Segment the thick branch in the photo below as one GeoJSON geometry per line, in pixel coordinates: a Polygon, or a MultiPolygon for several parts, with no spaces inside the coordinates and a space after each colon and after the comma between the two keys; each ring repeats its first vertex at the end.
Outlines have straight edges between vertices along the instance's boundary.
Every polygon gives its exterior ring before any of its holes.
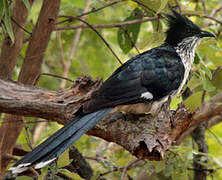
{"type": "MultiPolygon", "coordinates": [[[[142,117],[132,116],[128,116],[127,121],[120,112],[116,112],[107,116],[95,126],[96,127],[89,131],[88,134],[100,137],[106,140],[114,142],[120,145],[139,158],[156,159],[161,159],[165,152],[176,140],[180,138],[187,129],[191,128],[199,123],[207,120],[212,117],[220,115],[222,108],[222,97],[222,93],[216,95],[196,112],[194,114],[190,114],[185,107],[181,106],[177,111],[173,118],[176,125],[172,128],[169,113],[169,106],[166,104],[156,118],[149,115],[145,115],[142,117]]],[[[89,100],[92,92],[100,86],[100,80],[93,80],[88,77],[82,77],[75,81],[73,86],[63,91],[57,92],[30,86],[26,86],[12,82],[8,82],[0,80],[0,111],[3,112],[12,113],[17,115],[34,116],[56,121],[60,123],[65,124],[75,116],[75,112],[87,101],[89,100]]]]}

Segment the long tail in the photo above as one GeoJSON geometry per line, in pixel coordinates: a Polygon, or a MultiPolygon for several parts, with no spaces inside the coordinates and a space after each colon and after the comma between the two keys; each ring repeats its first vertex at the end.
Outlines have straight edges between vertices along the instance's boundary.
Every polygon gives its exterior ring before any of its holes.
{"type": "Polygon", "coordinates": [[[38,146],[32,151],[27,154],[26,156],[21,159],[12,167],[9,169],[14,173],[20,173],[28,169],[28,167],[33,166],[34,164],[34,168],[37,169],[41,168],[52,162],[54,160],[63,152],[76,141],[85,133],[89,130],[96,125],[97,122],[101,120],[104,116],[110,112],[113,108],[107,108],[102,110],[98,111],[82,116],[78,116],[62,128],[60,129],[45,141],[38,146]]]}

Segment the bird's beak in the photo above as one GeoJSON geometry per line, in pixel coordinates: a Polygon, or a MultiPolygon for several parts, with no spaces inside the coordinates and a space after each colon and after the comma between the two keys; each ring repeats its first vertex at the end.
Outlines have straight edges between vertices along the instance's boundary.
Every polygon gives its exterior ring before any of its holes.
{"type": "Polygon", "coordinates": [[[216,35],[210,32],[206,31],[201,31],[200,36],[201,38],[206,37],[212,37],[216,38],[216,35]]]}

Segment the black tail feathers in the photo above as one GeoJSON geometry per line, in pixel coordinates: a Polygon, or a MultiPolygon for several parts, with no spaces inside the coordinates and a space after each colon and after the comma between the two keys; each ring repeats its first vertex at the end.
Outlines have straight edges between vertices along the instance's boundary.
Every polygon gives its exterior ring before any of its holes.
{"type": "Polygon", "coordinates": [[[85,133],[89,130],[96,125],[97,122],[101,120],[104,116],[110,112],[113,108],[108,108],[101,110],[85,115],[80,115],[75,118],[62,128],[60,129],[54,134],[41,144],[34,149],[33,151],[29,152],[26,156],[21,159],[12,167],[9,169],[14,173],[20,173],[28,169],[28,167],[32,166],[36,169],[42,168],[43,167],[50,163],[54,160],[70,146],[76,141],[85,133]]]}

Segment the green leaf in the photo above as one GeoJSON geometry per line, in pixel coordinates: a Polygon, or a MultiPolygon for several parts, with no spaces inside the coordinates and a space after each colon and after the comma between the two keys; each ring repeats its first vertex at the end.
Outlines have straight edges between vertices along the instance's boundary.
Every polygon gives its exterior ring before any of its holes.
{"type": "Polygon", "coordinates": [[[1,21],[4,14],[4,5],[2,0],[0,0],[0,21],[1,21]]]}
{"type": "Polygon", "coordinates": [[[192,77],[188,82],[188,87],[189,87],[191,91],[198,87],[198,86],[202,85],[202,81],[200,79],[199,74],[198,74],[194,72],[193,73],[194,75],[192,77]]]}
{"type": "Polygon", "coordinates": [[[44,166],[46,167],[41,168],[41,174],[42,175],[38,176],[38,180],[44,180],[46,175],[48,174],[48,166],[44,166]]]}
{"type": "Polygon", "coordinates": [[[222,82],[221,84],[222,76],[222,70],[219,70],[215,75],[212,81],[212,84],[217,88],[221,90],[222,90],[222,82]]]}
{"type": "Polygon", "coordinates": [[[15,180],[33,180],[33,178],[26,176],[20,176],[15,178],[17,179],[15,180]]]}
{"type": "Polygon", "coordinates": [[[62,154],[59,158],[57,163],[57,167],[60,168],[64,167],[70,164],[69,157],[69,150],[66,150],[66,151],[62,153],[62,154]]]}
{"type": "Polygon", "coordinates": [[[212,78],[212,74],[210,70],[207,66],[204,65],[206,64],[200,63],[200,66],[201,68],[211,80],[212,78]]]}
{"type": "Polygon", "coordinates": [[[62,174],[71,179],[76,180],[83,180],[81,177],[76,174],[71,172],[66,169],[59,169],[58,172],[62,174]]]}
{"type": "Polygon", "coordinates": [[[199,64],[200,62],[200,58],[198,54],[196,53],[195,52],[194,63],[195,64],[199,64]]]}
{"type": "MultiPolygon", "coordinates": [[[[125,54],[129,52],[134,46],[135,42],[136,43],[140,29],[141,24],[135,24],[133,25],[129,25],[125,27],[119,28],[117,33],[117,37],[118,43],[120,47],[125,54]]],[[[142,12],[139,8],[135,8],[134,10],[129,17],[124,20],[124,21],[128,21],[137,19],[141,19],[142,17],[142,12]]]]}
{"type": "Polygon", "coordinates": [[[197,92],[188,97],[184,102],[185,106],[192,112],[194,112],[196,109],[197,108],[201,105],[201,101],[203,92],[202,91],[198,91],[200,92],[197,92]]]}
{"type": "Polygon", "coordinates": [[[161,4],[159,8],[156,13],[157,14],[161,12],[166,6],[168,2],[168,0],[161,0],[161,4]]]}
{"type": "Polygon", "coordinates": [[[160,9],[161,4],[161,0],[140,0],[140,2],[148,7],[150,8],[149,9],[146,8],[143,8],[147,11],[151,11],[149,10],[150,9],[151,9],[152,14],[154,10],[155,12],[158,11],[159,7],[160,9]]]}
{"type": "Polygon", "coordinates": [[[153,20],[155,21],[151,21],[153,27],[153,31],[157,31],[158,32],[163,29],[162,24],[160,20],[153,20]]]}
{"type": "Polygon", "coordinates": [[[165,169],[165,162],[164,161],[160,161],[156,164],[155,168],[155,172],[158,173],[159,173],[165,169]]]}
{"type": "Polygon", "coordinates": [[[205,78],[203,81],[203,86],[204,90],[208,91],[209,92],[214,91],[216,89],[214,85],[212,84],[208,78],[205,78]]]}
{"type": "Polygon", "coordinates": [[[5,9],[4,23],[8,34],[12,42],[13,45],[14,43],[14,35],[11,23],[11,16],[9,7],[8,0],[3,0],[4,9],[5,9]]]}
{"type": "Polygon", "coordinates": [[[25,5],[28,11],[29,13],[31,8],[29,1],[30,0],[23,0],[23,2],[25,5]]]}

